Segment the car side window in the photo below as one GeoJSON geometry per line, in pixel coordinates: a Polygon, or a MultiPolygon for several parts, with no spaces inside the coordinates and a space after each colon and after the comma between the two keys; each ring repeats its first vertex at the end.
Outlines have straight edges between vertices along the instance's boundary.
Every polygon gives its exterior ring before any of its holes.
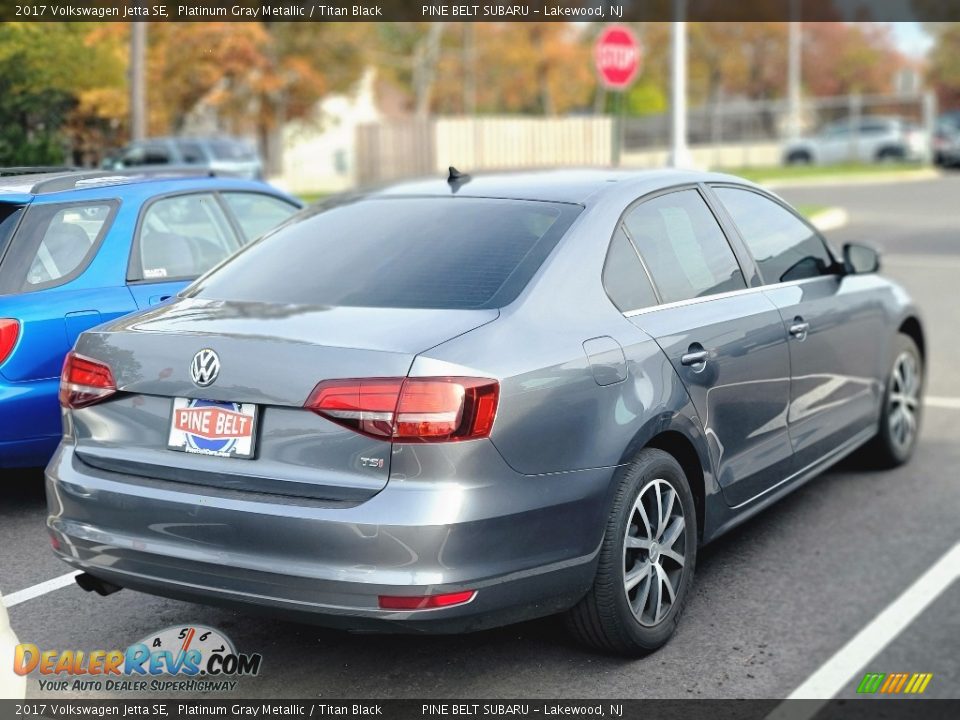
{"type": "Polygon", "coordinates": [[[138,231],[132,280],[154,280],[178,278],[194,278],[204,273],[239,248],[239,244],[220,205],[212,194],[188,194],[159,199],[150,204],[143,214],[138,231]]]}
{"type": "Polygon", "coordinates": [[[716,186],[715,192],[737,226],[746,245],[757,262],[762,279],[768,284],[798,280],[832,273],[833,261],[822,238],[809,226],[776,202],[750,190],[716,186]]]}
{"type": "Polygon", "coordinates": [[[870,134],[877,135],[887,133],[896,130],[896,127],[891,123],[881,121],[867,120],[861,123],[859,127],[859,132],[862,134],[870,134]]]}
{"type": "Polygon", "coordinates": [[[166,146],[160,143],[143,143],[130,146],[123,155],[122,161],[125,166],[135,166],[161,164],[170,164],[170,151],[166,146]]]}
{"type": "Polygon", "coordinates": [[[199,143],[181,140],[177,142],[177,146],[184,164],[203,164],[206,160],[203,150],[199,143]]]}
{"type": "Polygon", "coordinates": [[[657,299],[653,288],[636,251],[622,228],[618,228],[611,242],[604,266],[602,277],[604,287],[611,301],[624,313],[656,305],[657,299]]]}
{"type": "Polygon", "coordinates": [[[846,122],[824,126],[818,134],[823,138],[834,139],[842,137],[850,134],[851,128],[848,122],[846,122]]]}
{"type": "Polygon", "coordinates": [[[278,225],[298,211],[297,207],[281,199],[268,195],[250,192],[223,192],[221,196],[234,216],[243,234],[244,243],[251,241],[261,236],[278,225]]]}
{"type": "Polygon", "coordinates": [[[87,265],[94,255],[100,239],[106,230],[114,204],[108,202],[74,205],[36,205],[29,209],[13,241],[11,256],[6,258],[0,283],[0,292],[27,292],[61,285],[75,277],[87,265]]]}
{"type": "Polygon", "coordinates": [[[741,270],[731,248],[716,219],[697,190],[690,189],[673,192],[642,202],[625,216],[624,225],[650,273],[663,303],[667,303],[745,288],[746,284],[741,270]]]}

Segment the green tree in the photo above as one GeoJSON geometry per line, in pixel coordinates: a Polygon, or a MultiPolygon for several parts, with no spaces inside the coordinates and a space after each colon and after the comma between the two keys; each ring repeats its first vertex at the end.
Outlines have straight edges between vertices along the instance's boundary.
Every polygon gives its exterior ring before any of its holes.
{"type": "Polygon", "coordinates": [[[99,84],[119,81],[109,58],[96,47],[88,43],[89,27],[79,23],[7,23],[0,23],[0,165],[37,165],[70,162],[68,124],[79,103],[82,92],[99,84]]]}

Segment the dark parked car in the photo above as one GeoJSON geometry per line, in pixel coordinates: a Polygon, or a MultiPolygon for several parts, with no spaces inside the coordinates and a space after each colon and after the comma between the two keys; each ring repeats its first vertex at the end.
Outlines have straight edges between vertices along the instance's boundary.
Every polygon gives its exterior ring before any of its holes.
{"type": "Polygon", "coordinates": [[[525,174],[413,182],[314,208],[254,243],[168,304],[82,334],[62,373],[65,438],[47,470],[48,526],[58,555],[80,571],[84,586],[107,592],[122,587],[204,602],[254,606],[350,628],[461,632],[566,610],[573,631],[597,647],[630,655],[650,651],[668,641],[689,595],[699,548],[869,442],[873,458],[892,466],[909,459],[917,439],[925,343],[917,310],[903,289],[877,274],[878,256],[868,248],[849,244],[837,258],[817,231],[774,195],[732,176],[679,171],[597,172],[525,174]]]}
{"type": "Polygon", "coordinates": [[[933,158],[935,165],[942,167],[954,167],[960,164],[960,129],[955,124],[945,121],[939,121],[936,126],[933,145],[934,151],[933,158]]]}
{"type": "Polygon", "coordinates": [[[120,150],[117,154],[106,159],[102,165],[107,169],[120,169],[136,167],[195,166],[248,179],[263,179],[262,162],[255,148],[249,143],[241,139],[228,137],[204,137],[176,136],[172,137],[156,137],[133,142],[120,150]]]}

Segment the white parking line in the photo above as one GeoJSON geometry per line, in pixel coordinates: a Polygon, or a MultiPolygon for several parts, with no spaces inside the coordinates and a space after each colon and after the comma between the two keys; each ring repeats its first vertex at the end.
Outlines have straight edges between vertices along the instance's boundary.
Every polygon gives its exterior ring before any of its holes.
{"type": "Polygon", "coordinates": [[[2,597],[3,603],[7,608],[10,608],[67,586],[74,584],[74,579],[81,571],[74,571],[66,574],[10,594],[2,597]]]}
{"type": "Polygon", "coordinates": [[[787,701],[798,700],[818,700],[814,703],[783,703],[767,716],[767,720],[797,720],[814,716],[822,706],[851,683],[870,661],[907,627],[948,587],[960,576],[960,542],[958,542],[931,567],[787,697],[787,701]]]}
{"type": "Polygon", "coordinates": [[[960,398],[950,397],[941,397],[934,396],[924,398],[924,404],[930,407],[944,408],[949,409],[960,409],[960,398]]]}

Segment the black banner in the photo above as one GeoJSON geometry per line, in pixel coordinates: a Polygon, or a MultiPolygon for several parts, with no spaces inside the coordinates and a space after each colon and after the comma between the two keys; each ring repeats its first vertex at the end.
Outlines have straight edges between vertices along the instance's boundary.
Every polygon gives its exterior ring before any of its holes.
{"type": "Polygon", "coordinates": [[[164,720],[194,720],[198,718],[273,718],[327,720],[334,717],[433,720],[454,718],[458,720],[505,720],[527,718],[558,720],[577,718],[619,720],[749,720],[767,718],[771,720],[954,720],[960,716],[960,700],[890,699],[877,697],[873,699],[819,701],[733,700],[323,700],[141,700],[117,701],[61,700],[0,701],[0,719],[29,718],[73,719],[87,717],[135,718],[156,718],[164,720]]]}
{"type": "Polygon", "coordinates": [[[672,20],[741,22],[758,21],[960,21],[960,0],[902,0],[898,2],[855,0],[540,0],[533,2],[509,2],[434,0],[319,0],[269,0],[258,2],[251,0],[200,0],[175,2],[151,0],[39,0],[33,3],[0,0],[0,21],[105,21],[194,22],[217,21],[255,22],[332,22],[408,21],[470,22],[581,21],[604,22],[666,21],[672,20]]]}

